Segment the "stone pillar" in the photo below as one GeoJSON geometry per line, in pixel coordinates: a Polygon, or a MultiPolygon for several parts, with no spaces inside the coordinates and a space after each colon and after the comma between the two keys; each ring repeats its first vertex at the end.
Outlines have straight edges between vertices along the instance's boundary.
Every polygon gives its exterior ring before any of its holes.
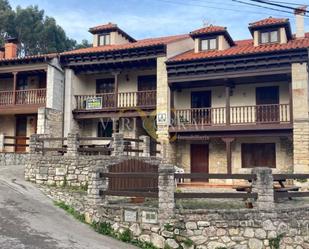
{"type": "Polygon", "coordinates": [[[174,176],[175,170],[173,165],[169,164],[160,164],[159,167],[159,178],[158,182],[159,186],[159,192],[158,196],[159,200],[159,207],[158,214],[160,222],[161,223],[167,223],[168,219],[171,219],[174,215],[175,201],[174,197],[175,187],[175,183],[174,176]]]}
{"type": "Polygon", "coordinates": [[[307,63],[293,63],[292,66],[292,97],[293,119],[293,155],[294,173],[308,173],[309,171],[309,111],[309,95],[308,78],[307,63]]]}
{"type": "Polygon", "coordinates": [[[251,173],[256,175],[256,179],[252,183],[252,192],[258,194],[258,197],[255,203],[256,207],[259,209],[269,209],[274,208],[274,197],[273,180],[272,169],[270,168],[259,167],[257,168],[253,168],[251,173]]]}
{"type": "Polygon", "coordinates": [[[139,139],[143,141],[139,143],[139,149],[143,151],[141,154],[142,157],[150,157],[150,137],[148,136],[140,136],[139,139]]]}
{"type": "Polygon", "coordinates": [[[89,170],[89,177],[87,195],[87,203],[85,213],[85,218],[86,222],[90,224],[94,221],[98,221],[96,219],[94,210],[96,209],[98,205],[102,204],[106,204],[107,200],[103,194],[102,192],[107,190],[108,188],[108,178],[103,177],[102,174],[107,173],[107,168],[98,168],[94,167],[89,170]]]}
{"type": "Polygon", "coordinates": [[[4,142],[5,138],[4,140],[4,134],[0,134],[0,152],[4,152],[4,142]]]}
{"type": "Polygon", "coordinates": [[[79,134],[75,133],[69,133],[67,137],[67,156],[78,156],[79,154],[78,150],[79,148],[80,143],[79,138],[79,134]]]}
{"type": "Polygon", "coordinates": [[[160,141],[159,139],[161,146],[161,150],[160,154],[163,162],[168,164],[172,164],[176,165],[177,164],[176,155],[176,142],[170,142],[170,141],[165,139],[161,139],[160,141]]]}
{"type": "Polygon", "coordinates": [[[33,134],[30,136],[29,145],[29,150],[30,154],[39,154],[39,152],[35,149],[39,148],[42,148],[42,142],[40,142],[38,141],[39,135],[35,134],[33,134]]]}
{"type": "Polygon", "coordinates": [[[113,133],[113,140],[112,149],[113,147],[112,155],[115,156],[120,156],[124,155],[124,137],[122,133],[113,133]]]}

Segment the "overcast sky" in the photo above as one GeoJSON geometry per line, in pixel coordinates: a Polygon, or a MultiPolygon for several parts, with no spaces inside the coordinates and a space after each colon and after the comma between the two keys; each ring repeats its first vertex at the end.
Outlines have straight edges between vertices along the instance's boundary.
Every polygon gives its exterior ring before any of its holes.
{"type": "MultiPolygon", "coordinates": [[[[90,27],[109,22],[117,23],[120,27],[136,39],[186,33],[203,26],[203,23],[226,26],[234,40],[250,38],[250,34],[248,30],[248,23],[270,16],[277,17],[287,17],[291,19],[292,30],[294,30],[294,19],[293,15],[256,7],[251,7],[229,0],[121,0],[20,0],[9,0],[13,8],[20,4],[23,8],[29,5],[36,5],[45,10],[46,15],[53,16],[57,21],[65,30],[68,36],[79,41],[86,39],[91,40],[91,36],[88,32],[88,28],[90,27]]],[[[284,0],[290,3],[298,3],[309,4],[309,0],[284,0]]],[[[305,19],[306,29],[309,32],[309,17],[305,19]]],[[[242,1],[251,2],[248,0],[240,0],[242,1]]]]}

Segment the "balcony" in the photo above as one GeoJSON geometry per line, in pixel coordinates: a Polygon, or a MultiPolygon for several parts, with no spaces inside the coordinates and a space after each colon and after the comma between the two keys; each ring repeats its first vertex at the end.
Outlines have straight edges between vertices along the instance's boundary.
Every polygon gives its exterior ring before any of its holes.
{"type": "Polygon", "coordinates": [[[224,107],[212,108],[202,108],[180,109],[176,109],[173,115],[173,124],[170,129],[170,131],[190,131],[199,130],[204,131],[213,130],[217,130],[253,128],[266,128],[291,127],[291,112],[289,104],[273,104],[271,105],[263,105],[241,106],[232,106],[229,108],[224,107]]]}
{"type": "Polygon", "coordinates": [[[45,106],[46,100],[46,89],[31,89],[27,90],[5,91],[0,91],[0,107],[1,109],[14,110],[19,110],[32,111],[29,109],[36,109],[41,106],[45,106]]]}
{"type": "Polygon", "coordinates": [[[75,95],[76,103],[76,107],[75,112],[82,112],[105,111],[129,110],[140,109],[155,109],[156,105],[156,93],[155,89],[150,91],[125,92],[122,92],[117,94],[113,93],[109,93],[89,95],[75,95]]]}

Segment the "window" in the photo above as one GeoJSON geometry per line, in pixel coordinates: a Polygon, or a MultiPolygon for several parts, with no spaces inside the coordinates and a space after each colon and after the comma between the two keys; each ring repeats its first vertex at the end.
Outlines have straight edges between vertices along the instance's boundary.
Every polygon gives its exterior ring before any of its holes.
{"type": "Polygon", "coordinates": [[[263,44],[270,43],[274,43],[279,42],[279,34],[278,30],[274,30],[274,31],[261,32],[260,37],[260,42],[263,44]]]}
{"type": "Polygon", "coordinates": [[[114,78],[107,78],[105,79],[98,79],[96,82],[96,93],[113,93],[114,91],[114,78]]]}
{"type": "Polygon", "coordinates": [[[216,38],[213,38],[209,39],[202,39],[200,43],[200,50],[204,51],[209,50],[213,50],[217,49],[217,40],[216,38]]]}
{"type": "Polygon", "coordinates": [[[100,121],[98,124],[97,131],[98,137],[112,137],[113,129],[113,123],[110,121],[100,121]]]}
{"type": "Polygon", "coordinates": [[[243,168],[264,167],[268,167],[275,168],[276,166],[276,144],[274,143],[245,143],[241,145],[241,150],[242,166],[243,168]]]}
{"type": "Polygon", "coordinates": [[[110,45],[110,34],[102,34],[100,35],[99,36],[99,46],[110,45]]]}

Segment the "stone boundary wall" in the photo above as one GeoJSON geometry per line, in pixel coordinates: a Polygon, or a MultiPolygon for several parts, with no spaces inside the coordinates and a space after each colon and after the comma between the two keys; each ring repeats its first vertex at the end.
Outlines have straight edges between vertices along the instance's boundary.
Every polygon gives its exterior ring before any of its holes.
{"type": "Polygon", "coordinates": [[[179,248],[180,245],[185,249],[217,249],[221,248],[234,249],[272,249],[270,244],[281,236],[279,249],[305,249],[309,248],[309,205],[296,208],[255,209],[205,210],[207,209],[185,210],[176,209],[174,215],[164,222],[159,222],[158,208],[149,208],[141,206],[103,204],[94,205],[89,200],[85,194],[66,192],[65,190],[43,186],[41,188],[45,194],[56,201],[62,201],[71,206],[76,210],[85,215],[87,222],[105,222],[110,223],[114,231],[121,233],[129,229],[135,238],[144,241],[150,242],[158,248],[179,248]],[[188,241],[192,241],[194,245],[190,246],[187,245],[188,241]]]}
{"type": "Polygon", "coordinates": [[[6,153],[2,152],[4,153],[0,153],[0,166],[21,165],[19,166],[21,166],[25,165],[29,158],[29,154],[27,153],[6,153]]]}
{"type": "Polygon", "coordinates": [[[71,186],[88,186],[89,176],[91,173],[90,169],[95,168],[106,168],[111,165],[116,164],[129,159],[134,159],[142,160],[151,164],[158,164],[160,163],[159,159],[152,157],[147,157],[145,158],[141,157],[119,156],[105,156],[101,155],[95,156],[71,156],[31,154],[30,153],[29,159],[26,164],[25,171],[25,179],[38,184],[62,186],[66,185],[71,186]]]}

